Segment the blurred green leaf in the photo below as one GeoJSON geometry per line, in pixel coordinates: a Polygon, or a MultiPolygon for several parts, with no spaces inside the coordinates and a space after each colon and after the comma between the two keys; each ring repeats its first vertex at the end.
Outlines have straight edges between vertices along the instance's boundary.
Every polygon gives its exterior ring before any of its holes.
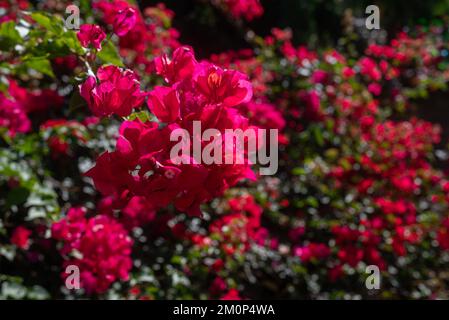
{"type": "Polygon", "coordinates": [[[47,75],[54,78],[54,74],[51,65],[50,61],[47,58],[43,57],[33,57],[23,62],[25,63],[22,65],[26,68],[30,68],[35,70],[43,74],[47,75]]]}
{"type": "Polygon", "coordinates": [[[5,51],[11,51],[11,50],[14,45],[23,43],[23,40],[19,32],[15,29],[16,26],[14,21],[9,21],[0,24],[0,49],[4,50],[5,51]]]}
{"type": "Polygon", "coordinates": [[[104,42],[102,46],[102,50],[97,53],[97,56],[101,59],[103,63],[108,64],[112,64],[121,67],[125,66],[124,65],[118,53],[117,49],[113,43],[109,40],[105,42],[104,42]]]}

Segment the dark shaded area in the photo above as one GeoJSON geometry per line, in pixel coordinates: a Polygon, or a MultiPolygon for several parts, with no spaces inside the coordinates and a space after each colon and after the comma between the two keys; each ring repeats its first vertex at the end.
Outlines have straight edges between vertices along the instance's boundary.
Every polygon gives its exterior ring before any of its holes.
{"type": "MultiPolygon", "coordinates": [[[[449,138],[449,93],[447,92],[438,91],[431,94],[428,99],[423,99],[416,101],[416,106],[413,111],[413,112],[417,117],[438,125],[441,127],[441,142],[435,146],[436,149],[445,150],[447,149],[449,138]]],[[[444,158],[437,158],[436,165],[440,168],[445,170],[449,169],[449,162],[444,158]]]]}
{"type": "MultiPolygon", "coordinates": [[[[338,39],[343,35],[342,18],[345,11],[349,9],[354,17],[366,17],[365,10],[368,5],[374,4],[379,6],[381,18],[381,27],[393,35],[405,26],[410,26],[419,24],[426,25],[434,21],[435,17],[449,13],[449,1],[445,0],[424,1],[420,0],[380,0],[376,1],[368,0],[315,0],[311,1],[295,0],[261,0],[265,12],[263,16],[250,22],[244,22],[244,25],[250,28],[257,34],[263,36],[267,35],[273,27],[286,28],[292,28],[294,44],[306,44],[316,48],[336,45],[338,39]]],[[[142,7],[151,6],[161,2],[165,3],[167,7],[175,12],[174,27],[181,31],[181,42],[194,46],[199,57],[208,57],[211,53],[215,53],[248,47],[242,35],[242,30],[235,27],[235,22],[229,20],[227,16],[204,0],[141,0],[137,2],[142,7]]]]}

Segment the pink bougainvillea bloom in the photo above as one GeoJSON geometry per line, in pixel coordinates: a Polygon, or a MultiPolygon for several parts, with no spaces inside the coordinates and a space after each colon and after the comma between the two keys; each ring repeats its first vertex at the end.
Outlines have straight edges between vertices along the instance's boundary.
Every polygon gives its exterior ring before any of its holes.
{"type": "Polygon", "coordinates": [[[97,160],[96,166],[89,170],[85,175],[92,178],[97,189],[104,194],[112,194],[121,190],[126,185],[130,184],[132,178],[129,174],[127,168],[122,165],[121,161],[118,161],[118,156],[114,153],[105,152],[98,157],[97,160]]]}
{"type": "Polygon", "coordinates": [[[126,70],[110,65],[112,66],[100,67],[97,72],[98,84],[94,76],[88,77],[86,81],[79,87],[81,96],[86,100],[89,107],[95,116],[109,116],[113,114],[120,116],[126,116],[130,114],[134,108],[139,107],[143,102],[146,95],[140,91],[140,83],[133,72],[127,69],[126,70]]]}
{"type": "MultiPolygon", "coordinates": [[[[85,174],[92,178],[96,188],[105,196],[115,198],[114,205],[122,195],[126,194],[128,198],[145,199],[145,205],[156,210],[172,203],[178,210],[193,216],[201,216],[200,205],[218,195],[241,180],[255,178],[249,163],[228,165],[204,164],[198,162],[189,155],[185,155],[185,163],[174,163],[170,155],[175,142],[170,140],[171,133],[177,129],[183,129],[190,134],[190,139],[199,139],[193,136],[192,127],[193,121],[200,121],[203,129],[214,128],[220,131],[219,138],[225,140],[224,129],[240,129],[245,130],[249,127],[248,120],[234,106],[247,102],[252,97],[252,88],[246,76],[233,70],[223,69],[208,63],[198,64],[189,48],[181,48],[176,50],[171,60],[166,56],[156,59],[156,71],[165,78],[169,85],[165,87],[155,87],[149,94],[148,106],[157,118],[168,125],[160,126],[158,122],[148,121],[143,123],[139,120],[123,122],[120,128],[115,151],[103,153],[97,160],[97,164],[85,174]]],[[[138,216],[140,201],[129,202],[125,216],[138,216]]],[[[128,205],[124,201],[122,208],[128,205]]]]}
{"type": "Polygon", "coordinates": [[[378,83],[372,83],[368,85],[368,91],[372,93],[373,95],[378,96],[381,94],[382,88],[378,83]]]}
{"type": "Polygon", "coordinates": [[[310,243],[310,244],[300,247],[296,247],[294,250],[294,255],[299,257],[303,263],[306,263],[313,259],[317,259],[317,260],[326,258],[330,253],[330,249],[324,244],[318,243],[310,243]]]}
{"type": "Polygon", "coordinates": [[[163,76],[165,80],[169,83],[174,83],[178,81],[187,77],[191,76],[197,63],[195,59],[194,55],[192,51],[189,47],[179,47],[174,51],[171,59],[165,54],[161,56],[155,58],[154,62],[155,64],[156,71],[159,75],[163,76]]]}
{"type": "Polygon", "coordinates": [[[9,79],[9,87],[8,91],[11,96],[17,103],[21,105],[23,109],[26,113],[35,112],[44,112],[50,109],[55,109],[61,107],[64,101],[63,97],[60,96],[55,90],[49,89],[35,89],[31,90],[27,88],[20,87],[16,80],[9,79]]]}
{"type": "Polygon", "coordinates": [[[250,101],[252,97],[252,86],[245,75],[237,71],[233,70],[222,69],[214,65],[207,63],[202,63],[197,65],[194,76],[194,79],[197,90],[205,97],[207,103],[214,104],[223,104],[224,106],[231,107],[250,101]]]}
{"type": "Polygon", "coordinates": [[[243,18],[249,21],[253,20],[255,18],[259,17],[263,14],[264,10],[259,0],[223,0],[225,5],[233,16],[237,18],[243,18]]]}
{"type": "Polygon", "coordinates": [[[313,72],[312,77],[312,82],[316,84],[319,83],[324,83],[327,81],[328,77],[328,73],[322,70],[317,70],[313,72]]]}
{"type": "Polygon", "coordinates": [[[58,137],[54,136],[55,137],[50,137],[48,141],[48,144],[50,148],[52,156],[56,156],[61,154],[63,155],[67,155],[68,153],[69,148],[69,144],[65,141],[58,137]]]}
{"type": "Polygon", "coordinates": [[[11,239],[11,243],[22,249],[26,249],[29,245],[29,237],[31,233],[31,231],[24,227],[20,226],[18,226],[18,227],[14,229],[11,239]]]}
{"type": "Polygon", "coordinates": [[[91,45],[97,50],[101,50],[101,42],[106,38],[106,34],[103,31],[100,26],[92,24],[84,24],[82,25],[81,25],[80,29],[77,33],[77,37],[83,47],[87,48],[90,44],[91,45]]]}
{"type": "Polygon", "coordinates": [[[174,88],[157,86],[149,95],[148,105],[153,114],[157,117],[160,121],[169,123],[175,121],[180,115],[180,105],[179,96],[177,90],[174,88]]]}
{"type": "Polygon", "coordinates": [[[137,14],[136,10],[130,7],[127,8],[122,10],[121,10],[116,13],[114,22],[113,23],[113,28],[115,33],[119,36],[123,36],[127,34],[135,25],[137,20],[137,14]]]}
{"type": "Polygon", "coordinates": [[[234,289],[230,289],[227,293],[220,298],[220,300],[241,300],[241,296],[240,298],[238,290],[234,289]]]}
{"type": "Polygon", "coordinates": [[[13,137],[18,133],[25,133],[31,130],[31,123],[22,104],[18,103],[16,99],[9,99],[2,93],[0,93],[0,127],[4,127],[8,129],[8,132],[11,137],[13,137]]]}
{"type": "MultiPolygon", "coordinates": [[[[76,265],[80,270],[80,278],[81,286],[89,293],[104,293],[116,280],[128,280],[130,270],[132,266],[132,261],[130,257],[132,245],[132,241],[127,232],[121,224],[109,216],[99,215],[92,218],[85,218],[85,208],[71,208],[68,213],[66,218],[54,223],[51,229],[53,238],[62,242],[64,245],[61,249],[61,254],[65,257],[65,261],[64,265],[76,265]],[[78,256],[72,256],[73,252],[79,252],[78,256]]],[[[69,275],[63,271],[62,276],[64,278],[69,275]]]]}

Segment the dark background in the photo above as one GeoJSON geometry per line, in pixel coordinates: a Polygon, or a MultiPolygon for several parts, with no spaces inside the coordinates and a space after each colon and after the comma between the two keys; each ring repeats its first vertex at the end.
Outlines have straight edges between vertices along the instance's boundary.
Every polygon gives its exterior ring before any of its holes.
{"type": "MultiPolygon", "coordinates": [[[[393,35],[404,26],[427,25],[441,20],[442,16],[449,13],[449,0],[382,0],[378,1],[368,0],[260,0],[265,11],[263,16],[250,22],[244,22],[244,26],[250,27],[257,34],[263,36],[267,35],[273,27],[285,28],[289,27],[293,30],[294,44],[306,44],[315,48],[322,48],[326,46],[334,46],[342,35],[342,18],[345,11],[349,9],[354,17],[366,17],[365,8],[369,5],[374,4],[379,6],[381,18],[381,28],[387,30],[389,35],[393,35]]],[[[248,46],[242,36],[241,30],[234,26],[235,22],[220,11],[210,5],[207,0],[138,0],[139,5],[144,7],[162,2],[170,9],[175,12],[174,27],[181,31],[181,42],[192,45],[200,57],[206,57],[213,53],[223,52],[227,50],[244,48],[248,46]]]]}

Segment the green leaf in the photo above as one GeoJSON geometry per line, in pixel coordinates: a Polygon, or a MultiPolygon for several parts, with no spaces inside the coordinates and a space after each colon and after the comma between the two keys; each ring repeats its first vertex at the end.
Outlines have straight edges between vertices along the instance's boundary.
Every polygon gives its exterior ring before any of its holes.
{"type": "Polygon", "coordinates": [[[37,12],[35,12],[31,14],[31,16],[38,24],[45,28],[49,31],[55,33],[56,35],[60,35],[64,32],[63,24],[61,19],[55,16],[49,16],[43,13],[37,12]]]}
{"type": "Polygon", "coordinates": [[[64,35],[62,39],[63,41],[67,46],[69,48],[75,53],[77,53],[79,55],[83,55],[85,51],[79,42],[76,36],[76,33],[70,30],[68,32],[64,33],[64,35]]]}
{"type": "Polygon", "coordinates": [[[31,192],[27,189],[22,187],[18,187],[13,189],[8,193],[6,201],[7,202],[7,206],[10,207],[13,205],[17,205],[25,203],[30,193],[31,192]]]}
{"type": "Polygon", "coordinates": [[[47,58],[43,57],[32,57],[25,61],[24,62],[24,67],[33,69],[43,74],[47,75],[54,78],[54,74],[51,65],[50,61],[47,58]]]}
{"type": "Polygon", "coordinates": [[[303,175],[307,172],[303,169],[305,168],[297,167],[293,169],[292,172],[293,175],[303,175]]]}
{"type": "Polygon", "coordinates": [[[315,126],[311,129],[313,130],[313,134],[315,138],[315,140],[319,146],[323,146],[324,145],[324,141],[323,136],[321,130],[323,129],[319,128],[321,127],[315,126]]]}
{"type": "Polygon", "coordinates": [[[1,93],[6,94],[8,90],[9,84],[8,80],[7,79],[7,78],[2,75],[0,77],[0,92],[3,92],[1,93]]]}
{"type": "Polygon", "coordinates": [[[6,51],[7,51],[11,50],[14,45],[18,44],[23,43],[23,40],[19,33],[15,27],[15,22],[13,21],[9,21],[0,24],[0,48],[6,51]]]}
{"type": "Polygon", "coordinates": [[[102,46],[102,50],[98,52],[97,56],[101,59],[103,63],[108,64],[112,64],[121,67],[125,66],[124,65],[121,59],[115,46],[112,42],[108,40],[108,41],[104,42],[102,46]]]}
{"type": "Polygon", "coordinates": [[[145,110],[140,110],[142,111],[135,112],[130,115],[129,114],[128,120],[133,120],[137,118],[138,118],[140,121],[145,122],[152,120],[152,116],[149,111],[145,110]]]}

